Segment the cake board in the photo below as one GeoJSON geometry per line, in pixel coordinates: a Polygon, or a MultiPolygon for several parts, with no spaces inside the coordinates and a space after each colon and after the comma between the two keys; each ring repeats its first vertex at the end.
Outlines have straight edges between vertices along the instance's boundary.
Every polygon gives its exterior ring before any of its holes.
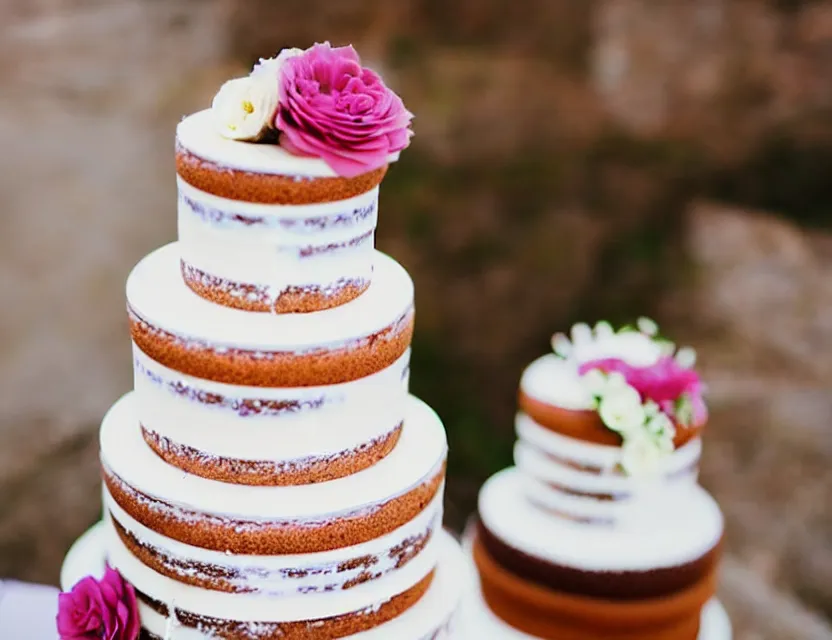
{"type": "MultiPolygon", "coordinates": [[[[430,587],[418,602],[399,616],[375,628],[347,637],[363,640],[399,640],[403,638],[434,637],[438,639],[463,640],[469,636],[460,628],[462,622],[460,600],[463,594],[470,590],[469,573],[465,560],[458,543],[451,534],[443,530],[435,534],[442,537],[435,576],[430,587]],[[437,631],[436,620],[451,619],[450,624],[437,631]]],[[[105,528],[104,522],[99,522],[82,535],[71,547],[62,566],[60,578],[61,589],[67,591],[86,575],[101,576],[104,572],[106,559],[104,550],[105,528]]],[[[174,632],[170,640],[178,639],[174,632]]]]}
{"type": "MultiPolygon", "coordinates": [[[[473,519],[468,525],[462,539],[463,548],[467,562],[466,566],[474,586],[466,592],[463,602],[460,621],[463,633],[458,640],[480,640],[485,637],[491,640],[540,640],[535,636],[526,634],[510,626],[490,610],[485,601],[479,585],[479,578],[473,560],[471,547],[475,522],[473,519]]],[[[698,640],[732,640],[732,627],[728,616],[723,606],[717,599],[713,599],[703,609],[701,626],[698,640]]]]}

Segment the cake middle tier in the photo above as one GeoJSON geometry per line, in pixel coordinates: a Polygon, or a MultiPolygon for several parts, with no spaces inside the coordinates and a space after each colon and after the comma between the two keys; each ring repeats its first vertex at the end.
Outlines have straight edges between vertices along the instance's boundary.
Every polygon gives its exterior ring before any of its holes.
{"type": "Polygon", "coordinates": [[[146,442],[167,462],[196,475],[225,482],[254,485],[295,485],[332,480],[367,468],[390,453],[400,436],[406,408],[410,353],[409,349],[388,367],[363,378],[335,385],[267,388],[225,384],[180,373],[156,362],[134,345],[135,410],[146,442]]]}
{"type": "Polygon", "coordinates": [[[140,350],[155,361],[169,368],[195,377],[231,384],[261,387],[301,387],[339,384],[368,376],[390,366],[404,354],[411,342],[414,316],[413,283],[406,271],[392,259],[379,252],[374,253],[374,277],[368,289],[356,299],[335,308],[304,314],[270,314],[244,311],[215,304],[196,295],[184,283],[179,271],[181,245],[172,242],[146,256],[133,270],[127,281],[127,299],[133,340],[140,350]]]}
{"type": "Polygon", "coordinates": [[[101,430],[101,464],[106,489],[116,505],[134,521],[160,535],[191,546],[230,554],[267,556],[324,552],[363,543],[390,533],[416,518],[442,492],[447,446],[442,422],[425,403],[410,397],[401,436],[390,454],[364,471],[327,482],[297,486],[249,486],[223,483],[188,474],[164,462],[144,442],[136,417],[131,393],[117,402],[104,419],[101,430]]]}

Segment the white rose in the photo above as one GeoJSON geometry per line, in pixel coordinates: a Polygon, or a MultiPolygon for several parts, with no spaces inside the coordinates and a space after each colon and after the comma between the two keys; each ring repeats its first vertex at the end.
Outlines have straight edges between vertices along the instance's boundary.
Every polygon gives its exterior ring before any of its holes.
{"type": "Polygon", "coordinates": [[[263,74],[273,78],[278,78],[280,70],[285,61],[300,54],[305,53],[300,48],[291,48],[289,49],[284,49],[275,57],[267,59],[260,59],[253,69],[250,75],[254,76],[263,74]]]}
{"type": "Polygon", "coordinates": [[[585,372],[581,378],[584,388],[594,397],[603,396],[608,384],[606,375],[600,369],[591,369],[585,372]]]}
{"type": "Polygon", "coordinates": [[[255,141],[261,138],[272,125],[278,105],[278,90],[277,77],[269,74],[261,73],[246,77],[229,80],[222,86],[214,98],[212,105],[212,114],[216,125],[221,135],[227,138],[238,140],[255,141]]]}
{"type": "Polygon", "coordinates": [[[671,419],[665,413],[659,412],[648,416],[646,427],[646,432],[659,442],[661,447],[666,447],[668,441],[672,449],[673,438],[675,437],[675,428],[671,419]]]}
{"type": "Polygon", "coordinates": [[[633,387],[625,385],[607,392],[601,399],[598,411],[601,419],[608,428],[619,433],[626,434],[643,428],[646,417],[639,393],[633,387]]]}
{"type": "Polygon", "coordinates": [[[621,464],[627,474],[634,477],[647,477],[656,475],[660,468],[661,461],[668,454],[649,435],[642,433],[625,438],[622,448],[621,457],[621,464]]]}

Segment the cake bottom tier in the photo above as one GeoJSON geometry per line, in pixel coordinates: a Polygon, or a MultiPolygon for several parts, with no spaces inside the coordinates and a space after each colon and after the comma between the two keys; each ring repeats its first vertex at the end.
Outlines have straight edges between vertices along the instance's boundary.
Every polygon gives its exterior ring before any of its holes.
{"type": "MultiPolygon", "coordinates": [[[[143,627],[141,640],[200,640],[210,638],[261,640],[302,638],[328,640],[339,638],[362,640],[439,640],[456,637],[457,611],[469,577],[460,548],[449,534],[441,532],[439,536],[439,559],[436,569],[417,585],[389,601],[349,614],[355,625],[339,623],[335,620],[311,620],[306,623],[296,621],[287,625],[249,621],[227,621],[227,626],[210,628],[201,619],[177,608],[175,603],[158,602],[145,594],[139,594],[139,613],[143,627]],[[395,617],[365,630],[355,631],[363,626],[360,621],[362,616],[372,616],[383,609],[392,610],[395,617]]],[[[98,576],[104,573],[106,528],[100,522],[81,537],[67,555],[61,573],[61,588],[68,590],[86,575],[98,576]]]]}
{"type": "Polygon", "coordinates": [[[696,585],[687,591],[668,597],[622,603],[563,594],[515,576],[492,558],[470,526],[465,543],[469,567],[478,585],[466,599],[463,621],[468,638],[487,638],[497,640],[731,640],[731,627],[725,612],[716,600],[711,599],[702,607],[702,594],[713,593],[709,584],[696,585]]]}

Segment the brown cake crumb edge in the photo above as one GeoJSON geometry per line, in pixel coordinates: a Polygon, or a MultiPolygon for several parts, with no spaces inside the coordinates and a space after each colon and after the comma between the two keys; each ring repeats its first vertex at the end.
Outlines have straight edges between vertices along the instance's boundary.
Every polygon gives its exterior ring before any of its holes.
{"type": "Polygon", "coordinates": [[[626,601],[613,601],[567,594],[532,583],[517,576],[502,566],[490,554],[477,536],[473,544],[473,554],[486,604],[497,616],[516,629],[545,640],[583,640],[602,636],[606,640],[697,640],[702,609],[716,592],[716,570],[712,572],[690,588],[667,597],[626,601]]]}
{"type": "Polygon", "coordinates": [[[393,323],[373,334],[333,348],[322,348],[309,352],[263,352],[212,345],[171,333],[148,322],[134,309],[128,305],[131,336],[137,347],[151,359],[173,370],[200,378],[234,385],[264,387],[299,387],[332,385],[353,381],[376,373],[395,363],[410,346],[414,327],[415,311],[412,304],[393,323]]]}
{"type": "MultiPolygon", "coordinates": [[[[227,640],[309,640],[309,630],[314,627],[314,638],[321,640],[333,640],[373,629],[403,614],[420,600],[428,590],[433,580],[435,571],[431,571],[415,585],[378,606],[372,606],[367,609],[321,619],[289,622],[241,622],[204,616],[177,609],[175,613],[178,623],[186,627],[191,627],[227,640]]],[[[168,606],[138,591],[137,598],[146,605],[164,617],[168,617],[170,613],[168,606]]],[[[154,635],[144,630],[145,638],[155,639],[154,635]]]]}
{"type": "Polygon", "coordinates": [[[177,140],[175,157],[177,174],[190,185],[209,194],[233,200],[264,204],[289,205],[307,205],[345,200],[366,193],[381,183],[388,169],[387,165],[351,178],[341,177],[303,177],[251,172],[220,165],[193,154],[177,140]]]}
{"type": "Polygon", "coordinates": [[[444,458],[437,471],[426,477],[422,483],[403,494],[354,514],[334,515],[325,520],[276,522],[245,521],[190,511],[146,495],[127,484],[102,462],[102,477],[107,489],[114,500],[131,518],[159,534],[191,546],[243,555],[270,555],[316,553],[359,544],[383,536],[410,521],[425,509],[441,489],[445,476],[444,458]]]}
{"type": "MultiPolygon", "coordinates": [[[[566,409],[549,404],[531,396],[521,389],[518,393],[518,404],[520,409],[539,425],[560,435],[590,443],[615,447],[620,447],[623,441],[620,435],[605,426],[596,411],[566,409]]],[[[678,449],[702,434],[705,424],[692,427],[682,427],[677,425],[674,448],[678,449]]]]}
{"type": "Polygon", "coordinates": [[[166,462],[188,473],[212,480],[226,483],[255,486],[295,486],[320,483],[337,479],[365,470],[385,458],[398,443],[403,427],[402,421],[390,431],[354,448],[330,455],[314,456],[298,462],[288,461],[284,465],[266,460],[243,460],[205,454],[194,448],[176,443],[150,429],[141,427],[144,440],[153,451],[166,462]]]}

